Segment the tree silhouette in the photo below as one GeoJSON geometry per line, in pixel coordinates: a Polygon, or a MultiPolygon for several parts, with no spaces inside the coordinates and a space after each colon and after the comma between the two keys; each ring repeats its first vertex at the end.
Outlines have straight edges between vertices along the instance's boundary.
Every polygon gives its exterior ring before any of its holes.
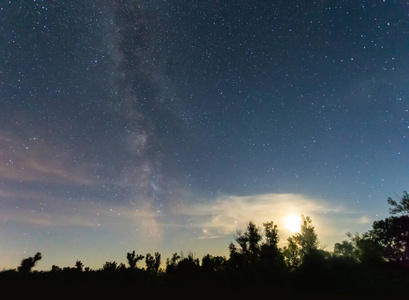
{"type": "Polygon", "coordinates": [[[284,254],[287,265],[292,269],[296,268],[302,263],[304,258],[308,255],[314,253],[318,250],[318,238],[313,225],[312,227],[312,221],[310,217],[302,215],[301,217],[302,219],[300,232],[296,233],[288,238],[288,245],[284,249],[284,254]]]}
{"type": "Polygon", "coordinates": [[[375,241],[374,242],[373,236],[369,233],[360,234],[356,233],[355,234],[347,233],[348,237],[350,237],[353,248],[353,258],[358,262],[365,265],[374,265],[379,264],[382,260],[382,249],[380,245],[375,241]]]}
{"type": "Polygon", "coordinates": [[[240,256],[242,257],[244,263],[249,264],[254,264],[259,259],[260,251],[260,241],[263,239],[260,233],[260,229],[251,221],[247,225],[246,232],[237,231],[237,234],[235,238],[236,243],[238,244],[240,248],[238,248],[232,243],[230,247],[230,252],[231,256],[235,257],[240,256]]]}
{"type": "Polygon", "coordinates": [[[289,270],[293,270],[300,265],[301,261],[301,258],[299,249],[294,237],[289,237],[287,240],[288,244],[285,248],[284,246],[283,253],[287,266],[291,269],[289,270]]]}
{"type": "Polygon", "coordinates": [[[282,253],[278,245],[279,239],[277,226],[272,221],[263,224],[264,230],[264,236],[265,242],[261,246],[261,257],[262,263],[265,267],[265,269],[269,269],[269,271],[273,271],[275,273],[284,269],[284,258],[282,253]]]}
{"type": "Polygon", "coordinates": [[[382,248],[382,255],[385,260],[404,267],[409,268],[409,197],[408,192],[404,191],[399,203],[389,197],[387,201],[393,208],[390,209],[390,213],[394,215],[402,214],[398,216],[392,216],[383,220],[374,221],[372,228],[368,233],[371,241],[382,248]]]}
{"type": "Polygon", "coordinates": [[[334,253],[333,251],[334,256],[351,258],[353,259],[357,259],[357,255],[356,250],[352,242],[350,242],[345,240],[340,243],[336,243],[334,246],[334,253]]]}
{"type": "Polygon", "coordinates": [[[234,269],[241,269],[243,266],[243,260],[244,262],[243,256],[242,254],[238,252],[238,250],[236,246],[232,241],[229,245],[229,257],[228,264],[234,269]]]}
{"type": "Polygon", "coordinates": [[[147,271],[152,273],[157,274],[158,273],[161,262],[161,255],[159,252],[155,252],[153,257],[150,253],[147,253],[145,258],[145,262],[147,269],[147,271]]]}
{"type": "Polygon", "coordinates": [[[61,268],[60,267],[56,265],[52,265],[51,270],[52,272],[56,272],[61,271],[61,268]]]}
{"type": "Polygon", "coordinates": [[[108,262],[105,262],[102,269],[103,271],[112,272],[117,270],[117,262],[115,261],[111,262],[107,261],[108,262]]]}
{"type": "Polygon", "coordinates": [[[278,244],[279,240],[278,233],[277,225],[273,224],[275,223],[271,221],[272,222],[269,222],[263,223],[265,235],[265,240],[266,238],[265,244],[266,246],[271,247],[278,248],[278,244]]]}
{"type": "Polygon", "coordinates": [[[386,260],[409,268],[409,216],[402,216],[398,217],[390,217],[383,220],[375,221],[373,224],[373,228],[370,232],[373,241],[375,242],[383,248],[383,255],[386,260]]]}
{"type": "Polygon", "coordinates": [[[212,272],[210,273],[216,272],[220,272],[225,271],[226,267],[226,258],[222,256],[213,256],[209,254],[206,254],[202,259],[202,268],[204,272],[212,272]]]}
{"type": "Polygon", "coordinates": [[[403,191],[403,195],[400,199],[400,203],[399,204],[394,200],[390,197],[387,199],[388,203],[389,204],[393,206],[395,208],[391,208],[390,211],[391,214],[397,214],[401,213],[409,215],[409,194],[405,191],[403,191]]]}
{"type": "Polygon", "coordinates": [[[130,269],[136,269],[137,263],[139,261],[143,259],[145,257],[142,255],[137,254],[136,256],[135,251],[131,252],[128,252],[126,257],[129,265],[130,269]]]}
{"type": "Polygon", "coordinates": [[[172,257],[170,258],[171,259],[167,258],[166,263],[166,272],[171,272],[175,269],[176,269],[178,263],[181,258],[177,253],[173,253],[172,257]]]}
{"type": "Polygon", "coordinates": [[[299,246],[301,253],[304,256],[308,254],[312,251],[318,249],[318,238],[313,225],[312,227],[312,221],[310,217],[302,215],[301,217],[302,219],[300,233],[295,233],[294,238],[296,242],[299,246]]]}
{"type": "Polygon", "coordinates": [[[199,258],[195,258],[193,252],[189,252],[187,257],[184,257],[182,252],[181,254],[181,258],[176,267],[177,272],[179,275],[188,276],[197,274],[198,271],[200,266],[199,258]]]}
{"type": "Polygon", "coordinates": [[[34,257],[30,257],[26,258],[21,261],[21,265],[18,267],[18,271],[23,272],[30,272],[31,270],[39,260],[41,260],[42,257],[40,252],[37,252],[34,257]]]}
{"type": "Polygon", "coordinates": [[[75,269],[80,272],[84,271],[83,270],[84,265],[83,264],[80,260],[77,260],[75,265],[75,269]]]}

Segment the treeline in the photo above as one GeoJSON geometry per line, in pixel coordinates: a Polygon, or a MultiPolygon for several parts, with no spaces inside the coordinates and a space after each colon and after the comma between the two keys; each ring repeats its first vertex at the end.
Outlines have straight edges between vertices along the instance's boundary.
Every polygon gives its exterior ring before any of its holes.
{"type": "Polygon", "coordinates": [[[375,221],[371,230],[362,234],[347,234],[348,239],[336,244],[332,253],[321,248],[311,218],[302,215],[301,230],[289,237],[285,247],[278,247],[279,235],[277,226],[272,222],[264,223],[261,229],[250,221],[244,231],[238,231],[229,247],[229,257],[206,255],[200,260],[191,253],[187,255],[174,253],[171,257],[166,259],[165,267],[161,268],[162,258],[160,253],[141,255],[133,251],[126,254],[126,264],[108,260],[99,270],[91,270],[80,261],[76,262],[74,267],[63,267],[53,266],[50,271],[32,272],[33,267],[42,259],[41,252],[22,260],[20,266],[15,270],[4,271],[0,273],[0,284],[7,285],[59,286],[63,288],[69,286],[82,286],[89,289],[95,288],[99,291],[110,290],[138,289],[153,294],[193,291],[197,293],[209,293],[224,291],[230,293],[263,293],[273,289],[276,295],[288,296],[302,294],[327,295],[353,295],[406,294],[409,286],[409,194],[405,191],[399,201],[388,198],[391,216],[383,220],[375,221]]]}

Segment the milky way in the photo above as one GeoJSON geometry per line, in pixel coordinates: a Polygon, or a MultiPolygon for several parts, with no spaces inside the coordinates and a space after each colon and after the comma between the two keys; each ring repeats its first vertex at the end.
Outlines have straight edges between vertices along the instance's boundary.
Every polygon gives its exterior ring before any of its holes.
{"type": "Polygon", "coordinates": [[[310,215],[324,244],[331,245],[344,237],[345,233],[365,230],[373,220],[387,214],[386,199],[407,189],[409,156],[408,43],[408,4],[403,1],[124,1],[10,1],[0,4],[1,53],[0,80],[0,267],[15,266],[22,257],[42,251],[45,270],[53,264],[68,265],[79,259],[96,268],[107,260],[123,261],[125,251],[160,251],[165,256],[180,250],[226,255],[228,243],[235,231],[251,219],[259,224],[273,219],[282,230],[282,241],[288,233],[284,226],[286,216],[303,214],[310,215]]]}

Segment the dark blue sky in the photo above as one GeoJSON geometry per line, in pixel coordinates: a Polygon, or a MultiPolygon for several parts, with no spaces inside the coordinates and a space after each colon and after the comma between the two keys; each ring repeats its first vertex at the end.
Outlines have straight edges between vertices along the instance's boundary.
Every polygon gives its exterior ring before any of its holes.
{"type": "MultiPolygon", "coordinates": [[[[199,254],[214,252],[226,253],[228,239],[249,220],[282,222],[288,214],[307,214],[312,216],[322,240],[329,248],[348,231],[359,231],[369,228],[372,221],[388,214],[386,198],[401,193],[409,184],[409,78],[409,4],[404,1],[4,1],[0,5],[0,214],[0,239],[1,267],[15,266],[23,256],[42,251],[44,258],[44,267],[74,263],[77,258],[97,268],[107,260],[121,260],[127,250],[172,252],[192,250],[199,254]]],[[[283,228],[282,241],[289,233],[283,228]]]]}

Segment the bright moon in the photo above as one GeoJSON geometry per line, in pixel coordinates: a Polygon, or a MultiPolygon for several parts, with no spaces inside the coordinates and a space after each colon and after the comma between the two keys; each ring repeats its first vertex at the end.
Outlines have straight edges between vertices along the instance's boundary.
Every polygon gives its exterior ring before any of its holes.
{"type": "Polygon", "coordinates": [[[285,225],[286,229],[293,233],[298,232],[300,231],[301,225],[301,219],[299,216],[291,215],[292,216],[287,216],[285,219],[285,225]]]}

